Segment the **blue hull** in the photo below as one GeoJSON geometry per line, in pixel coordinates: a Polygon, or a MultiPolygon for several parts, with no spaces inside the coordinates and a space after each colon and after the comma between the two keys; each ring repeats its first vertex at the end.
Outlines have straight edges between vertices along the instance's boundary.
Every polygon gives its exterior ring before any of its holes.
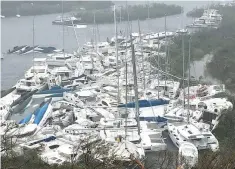
{"type": "Polygon", "coordinates": [[[36,95],[39,94],[37,95],[42,94],[50,94],[61,93],[73,90],[71,89],[65,89],[59,86],[55,86],[51,88],[52,89],[37,92],[35,95],[36,95]]]}
{"type": "Polygon", "coordinates": [[[45,103],[47,104],[44,104],[42,108],[41,107],[39,111],[35,113],[35,118],[33,123],[35,124],[39,124],[42,119],[44,115],[47,110],[49,103],[45,103]]]}
{"type": "MultiPolygon", "coordinates": [[[[140,108],[145,107],[157,106],[160,105],[169,104],[169,101],[167,100],[159,99],[156,99],[152,100],[140,100],[138,101],[139,105],[140,108]]],[[[118,107],[124,107],[131,108],[135,108],[135,102],[130,102],[130,103],[118,105],[118,107]]]]}
{"type": "Polygon", "coordinates": [[[18,123],[20,124],[25,124],[29,122],[32,116],[32,114],[30,114],[27,116],[18,123]]]}

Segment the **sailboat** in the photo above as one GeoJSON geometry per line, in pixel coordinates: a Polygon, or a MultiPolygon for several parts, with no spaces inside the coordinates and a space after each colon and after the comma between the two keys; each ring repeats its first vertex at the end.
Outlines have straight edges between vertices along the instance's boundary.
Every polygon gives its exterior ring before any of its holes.
{"type": "MultiPolygon", "coordinates": [[[[219,143],[217,139],[216,138],[206,126],[204,123],[200,123],[192,119],[191,121],[189,118],[189,95],[187,98],[188,100],[187,104],[188,102],[187,111],[188,109],[187,116],[187,122],[183,123],[182,122],[178,123],[169,123],[169,121],[167,125],[168,129],[168,132],[171,139],[175,146],[179,148],[183,144],[187,142],[191,143],[199,149],[199,150],[204,149],[210,149],[213,151],[217,151],[219,148],[219,143]]],[[[189,92],[190,72],[191,43],[191,39],[190,37],[189,44],[189,49],[188,74],[188,94],[189,92]]]]}
{"type": "Polygon", "coordinates": [[[22,16],[19,14],[19,8],[17,8],[17,12],[16,17],[19,18],[22,16]]]}

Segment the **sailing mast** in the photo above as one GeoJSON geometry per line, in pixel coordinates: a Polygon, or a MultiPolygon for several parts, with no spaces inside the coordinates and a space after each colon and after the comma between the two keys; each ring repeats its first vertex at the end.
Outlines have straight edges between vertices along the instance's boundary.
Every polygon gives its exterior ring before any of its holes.
{"type": "Polygon", "coordinates": [[[191,37],[190,35],[189,42],[189,54],[188,69],[188,89],[187,87],[188,91],[188,96],[187,100],[188,104],[187,107],[188,105],[187,114],[187,123],[189,123],[189,92],[190,78],[191,74],[190,76],[191,71],[190,73],[190,68],[191,54],[191,37]]]}
{"type": "Polygon", "coordinates": [[[136,64],[135,55],[134,46],[132,40],[132,35],[130,35],[131,44],[132,56],[133,73],[134,77],[134,83],[135,99],[135,103],[136,115],[137,121],[138,133],[140,136],[140,129],[139,114],[139,110],[138,95],[138,88],[137,79],[136,64]]]}
{"type": "MultiPolygon", "coordinates": [[[[33,67],[34,77],[35,75],[35,71],[34,67],[35,65],[34,61],[35,55],[35,48],[34,50],[35,42],[35,36],[34,38],[35,34],[35,28],[34,23],[35,19],[35,15],[33,15],[33,67]]],[[[34,4],[32,3],[31,2],[32,8],[34,8],[34,4]]]]}
{"type": "Polygon", "coordinates": [[[184,36],[185,35],[181,34],[182,38],[182,48],[183,62],[183,80],[182,84],[183,92],[183,108],[185,108],[185,53],[184,49],[185,51],[184,42],[184,36]]]}
{"type": "Polygon", "coordinates": [[[138,20],[139,34],[140,43],[141,49],[142,62],[143,76],[143,86],[145,91],[146,86],[144,85],[146,84],[145,79],[145,69],[144,62],[143,49],[142,38],[141,34],[140,25],[139,18],[138,20]]]}
{"type": "MultiPolygon", "coordinates": [[[[165,42],[166,40],[165,47],[166,56],[165,59],[165,71],[167,74],[167,56],[168,58],[167,53],[168,40],[166,34],[166,14],[165,16],[165,22],[164,26],[165,28],[164,27],[165,31],[164,29],[165,35],[165,42]]],[[[165,80],[165,84],[164,95],[166,92],[166,73],[164,78],[165,80]]]]}
{"type": "Polygon", "coordinates": [[[158,68],[158,73],[157,71],[158,77],[157,75],[158,81],[158,98],[159,100],[160,90],[159,92],[160,78],[159,74],[160,70],[160,56],[159,55],[160,49],[159,44],[160,46],[159,34],[158,32],[158,51],[157,60],[158,64],[157,62],[158,68]]]}
{"type": "MultiPolygon", "coordinates": [[[[117,84],[118,82],[118,88],[117,86],[118,90],[117,88],[118,91],[117,96],[117,100],[119,106],[120,101],[120,97],[119,82],[119,74],[118,59],[119,61],[118,56],[118,47],[117,34],[117,30],[116,15],[116,9],[114,4],[114,17],[115,31],[115,40],[116,54],[116,66],[117,72],[118,80],[117,84]]],[[[118,111],[119,113],[119,108],[118,111]]]]}
{"type": "Polygon", "coordinates": [[[64,4],[63,0],[62,0],[61,4],[62,3],[61,7],[62,9],[62,26],[63,30],[62,28],[63,33],[62,37],[63,35],[63,55],[65,59],[65,55],[64,44],[64,39],[65,41],[64,34],[64,4]]]}

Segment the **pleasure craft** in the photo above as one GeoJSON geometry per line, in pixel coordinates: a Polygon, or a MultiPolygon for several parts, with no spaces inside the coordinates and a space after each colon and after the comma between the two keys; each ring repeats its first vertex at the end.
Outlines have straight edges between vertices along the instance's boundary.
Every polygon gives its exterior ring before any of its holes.
{"type": "Polygon", "coordinates": [[[31,47],[30,46],[26,46],[26,47],[21,49],[19,53],[20,54],[24,54],[22,55],[27,54],[33,52],[38,46],[39,45],[31,47]]]}
{"type": "Polygon", "coordinates": [[[15,87],[16,87],[16,90],[20,92],[24,91],[28,91],[39,90],[39,91],[45,89],[47,87],[46,83],[41,81],[40,79],[36,77],[37,78],[33,78],[29,80],[24,79],[20,79],[17,83],[15,87]]]}
{"type": "Polygon", "coordinates": [[[125,119],[123,118],[117,118],[113,119],[101,118],[100,120],[100,124],[101,126],[106,128],[125,127],[137,127],[137,121],[134,119],[129,118],[125,119]]]}
{"type": "Polygon", "coordinates": [[[176,33],[179,34],[187,34],[188,32],[188,30],[186,29],[180,29],[176,30],[176,33]]]}
{"type": "Polygon", "coordinates": [[[176,81],[172,81],[168,80],[164,81],[165,80],[159,80],[159,82],[157,79],[153,80],[152,80],[150,84],[150,89],[158,91],[163,91],[165,96],[167,96],[171,99],[177,98],[175,97],[177,96],[180,85],[180,83],[176,81]]]}
{"type": "Polygon", "coordinates": [[[47,145],[46,145],[45,149],[40,155],[42,160],[48,164],[51,165],[56,164],[61,165],[66,162],[70,162],[78,160],[78,159],[83,152],[77,147],[79,146],[75,146],[68,144],[64,143],[64,144],[59,143],[61,144],[47,145]]]}
{"type": "Polygon", "coordinates": [[[49,67],[50,66],[65,66],[66,62],[67,61],[72,60],[70,59],[74,56],[71,54],[64,53],[66,54],[60,53],[55,53],[53,54],[48,54],[48,57],[46,61],[49,67]]]}
{"type": "Polygon", "coordinates": [[[10,54],[14,53],[18,53],[23,50],[25,50],[25,48],[29,47],[26,45],[22,45],[24,46],[14,46],[12,50],[9,49],[7,53],[10,54]]]}
{"type": "Polygon", "coordinates": [[[181,168],[187,167],[186,168],[190,167],[191,168],[195,166],[198,162],[198,151],[194,144],[193,144],[189,142],[186,142],[182,144],[179,148],[179,160],[178,164],[179,163],[181,168]]]}
{"type": "Polygon", "coordinates": [[[10,107],[9,106],[4,104],[4,103],[1,102],[0,105],[0,118],[2,123],[3,121],[7,120],[8,117],[10,113],[10,107]]]}
{"type": "Polygon", "coordinates": [[[196,98],[200,98],[201,100],[205,99],[203,100],[210,98],[215,95],[221,93],[225,92],[225,85],[199,85],[197,86],[190,86],[189,89],[189,93],[188,95],[188,90],[186,87],[185,90],[184,88],[185,92],[183,90],[180,92],[179,99],[182,100],[184,99],[183,94],[185,93],[185,99],[186,99],[186,101],[188,96],[190,101],[196,98]]]}
{"type": "Polygon", "coordinates": [[[197,116],[193,115],[193,118],[198,121],[201,120],[205,123],[209,124],[211,129],[214,130],[218,124],[220,119],[220,118],[224,112],[228,110],[232,110],[233,106],[233,105],[231,102],[224,98],[211,98],[206,100],[202,99],[196,99],[192,100],[189,104],[191,109],[195,111],[195,110],[199,110],[202,112],[200,116],[197,116]]]}
{"type": "Polygon", "coordinates": [[[143,147],[146,153],[147,152],[154,152],[166,150],[167,146],[163,139],[162,132],[162,131],[166,130],[164,128],[160,128],[156,123],[153,123],[145,121],[140,121],[141,135],[140,133],[141,139],[141,140],[143,147]]]}
{"type": "Polygon", "coordinates": [[[109,129],[104,128],[103,130],[100,130],[100,137],[104,140],[111,142],[114,142],[120,135],[122,138],[126,138],[126,140],[136,144],[140,142],[141,138],[138,134],[137,128],[132,129],[128,128],[126,132],[124,128],[107,128],[109,129]]]}
{"type": "Polygon", "coordinates": [[[79,25],[81,24],[81,18],[77,18],[73,16],[59,16],[55,19],[57,20],[52,21],[52,24],[55,25],[64,25],[68,26],[79,25]]]}
{"type": "Polygon", "coordinates": [[[123,140],[113,141],[115,142],[106,143],[109,148],[108,154],[111,156],[115,156],[116,157],[116,161],[133,161],[133,159],[137,160],[141,160],[144,159],[145,155],[145,153],[143,147],[142,148],[141,144],[134,144],[128,141],[121,139],[123,140]]]}
{"type": "Polygon", "coordinates": [[[184,124],[182,123],[176,124],[175,122],[174,124],[170,123],[167,124],[168,130],[169,135],[172,141],[176,147],[180,147],[183,143],[188,142],[192,143],[193,144],[197,147],[198,150],[205,149],[211,149],[212,151],[216,151],[219,149],[219,145],[218,141],[215,137],[204,124],[196,122],[197,121],[192,121],[192,122],[184,124]]]}
{"type": "Polygon", "coordinates": [[[158,32],[160,33],[155,33],[148,35],[145,37],[144,36],[144,40],[153,39],[159,39],[157,38],[161,39],[164,39],[166,37],[170,37],[174,36],[174,33],[172,32],[165,32],[167,33],[163,32],[158,32]]]}
{"type": "Polygon", "coordinates": [[[48,75],[47,73],[48,67],[46,63],[46,58],[34,58],[33,62],[33,66],[25,73],[25,78],[28,79],[32,78],[33,76],[37,76],[39,78],[45,79],[48,75]]]}

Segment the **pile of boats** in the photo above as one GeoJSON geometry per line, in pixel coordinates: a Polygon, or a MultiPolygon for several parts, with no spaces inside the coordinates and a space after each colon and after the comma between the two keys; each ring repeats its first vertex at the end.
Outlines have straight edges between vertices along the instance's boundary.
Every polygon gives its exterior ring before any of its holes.
{"type": "Polygon", "coordinates": [[[205,9],[203,14],[200,18],[196,18],[192,24],[186,26],[189,28],[216,28],[216,30],[219,26],[222,20],[222,15],[218,13],[218,10],[214,9],[207,9],[206,11],[205,9]]]}
{"type": "Polygon", "coordinates": [[[58,50],[54,47],[42,47],[37,45],[32,47],[27,45],[23,45],[21,46],[14,46],[13,49],[9,49],[7,52],[7,54],[12,54],[16,53],[21,55],[22,53],[22,55],[34,52],[39,53],[45,53],[43,54],[53,53],[61,50],[58,50]]]}
{"type": "MultiPolygon", "coordinates": [[[[222,115],[234,106],[225,98],[214,98],[215,94],[225,92],[225,85],[195,85],[182,89],[179,81],[170,75],[166,75],[151,64],[150,58],[166,58],[166,53],[160,50],[169,45],[168,40],[176,34],[172,32],[164,32],[144,35],[137,33],[133,33],[132,39],[122,38],[114,38],[116,45],[107,42],[87,43],[82,49],[71,54],[60,52],[49,54],[44,58],[34,58],[32,67],[27,70],[23,78],[18,81],[14,86],[3,94],[0,102],[1,134],[15,139],[18,152],[29,149],[37,150],[42,159],[49,164],[60,164],[71,161],[71,157],[78,159],[83,153],[82,146],[84,142],[97,144],[97,142],[104,147],[108,147],[108,153],[96,157],[100,160],[113,154],[121,161],[140,160],[144,159],[146,152],[162,151],[167,149],[167,139],[163,137],[162,132],[168,129],[169,136],[174,145],[179,148],[181,155],[189,159],[192,166],[196,164],[198,156],[198,150],[204,149],[219,150],[219,144],[212,132],[217,126],[222,115]],[[10,120],[10,115],[24,111],[25,117],[16,121],[10,120]],[[32,104],[39,99],[40,103],[32,104]]],[[[4,151],[0,152],[4,155],[4,151]]]]}

